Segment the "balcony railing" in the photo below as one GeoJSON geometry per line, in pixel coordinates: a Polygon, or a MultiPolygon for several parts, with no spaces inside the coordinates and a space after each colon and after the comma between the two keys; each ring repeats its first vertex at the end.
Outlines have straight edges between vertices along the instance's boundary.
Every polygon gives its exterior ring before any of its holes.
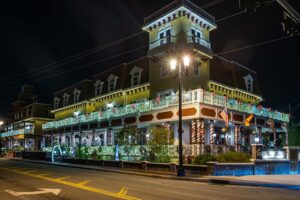
{"type": "Polygon", "coordinates": [[[8,137],[13,136],[27,134],[32,134],[35,132],[31,129],[20,129],[18,130],[13,130],[5,132],[0,133],[0,137],[5,138],[3,137],[8,137]]]}
{"type": "MultiPolygon", "coordinates": [[[[171,35],[169,35],[165,37],[157,40],[152,43],[150,43],[149,48],[150,50],[157,47],[170,43],[175,43],[177,38],[178,37],[171,35]]],[[[210,42],[202,38],[198,37],[194,35],[191,35],[187,37],[187,42],[190,43],[194,43],[205,47],[209,49],[211,48],[211,46],[210,42]]]]}
{"type": "Polygon", "coordinates": [[[165,44],[171,43],[175,43],[175,36],[169,35],[165,37],[157,40],[152,43],[149,45],[149,49],[151,49],[155,48],[159,46],[161,46],[165,44]]]}
{"type": "MultiPolygon", "coordinates": [[[[178,95],[173,95],[163,98],[159,98],[138,103],[135,103],[121,107],[105,109],[92,113],[88,115],[81,115],[77,117],[70,117],[62,120],[54,121],[43,124],[43,129],[57,128],[71,125],[103,120],[112,118],[116,118],[125,116],[129,114],[139,114],[151,111],[170,107],[178,105],[178,95]]],[[[228,99],[224,96],[215,94],[201,89],[191,91],[183,96],[183,104],[202,103],[222,107],[226,107],[232,110],[251,114],[254,113],[255,115],[273,119],[282,121],[287,122],[289,121],[289,115],[287,114],[275,111],[265,108],[247,103],[241,102],[235,99],[228,99]]]]}
{"type": "Polygon", "coordinates": [[[188,42],[191,43],[195,43],[205,47],[209,49],[211,49],[211,45],[210,42],[202,38],[198,37],[194,35],[190,35],[189,37],[188,35],[188,42]]]}

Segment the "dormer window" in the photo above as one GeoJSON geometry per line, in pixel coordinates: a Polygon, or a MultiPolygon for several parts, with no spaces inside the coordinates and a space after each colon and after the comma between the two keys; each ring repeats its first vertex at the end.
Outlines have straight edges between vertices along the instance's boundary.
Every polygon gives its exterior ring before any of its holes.
{"type": "Polygon", "coordinates": [[[69,97],[70,95],[66,93],[64,93],[63,98],[63,106],[67,106],[69,103],[69,97]]]}
{"type": "Polygon", "coordinates": [[[81,91],[76,88],[73,93],[73,102],[75,103],[79,102],[80,96],[81,91]]]}
{"type": "Polygon", "coordinates": [[[117,80],[118,77],[112,74],[108,77],[107,81],[108,83],[108,92],[115,90],[116,86],[117,80]]]}
{"type": "Polygon", "coordinates": [[[252,76],[249,74],[248,75],[243,77],[244,78],[247,91],[254,93],[253,92],[253,84],[254,80],[252,76]]]}
{"type": "Polygon", "coordinates": [[[136,67],[135,67],[130,71],[131,79],[131,86],[135,86],[140,84],[141,78],[141,74],[143,70],[143,69],[136,67]]]}
{"type": "Polygon", "coordinates": [[[59,103],[60,99],[57,97],[55,97],[53,101],[54,103],[54,109],[57,109],[59,107],[59,103]]]}
{"type": "Polygon", "coordinates": [[[102,91],[102,89],[104,82],[102,82],[99,80],[97,80],[94,85],[95,87],[95,96],[101,95],[102,91]]]}

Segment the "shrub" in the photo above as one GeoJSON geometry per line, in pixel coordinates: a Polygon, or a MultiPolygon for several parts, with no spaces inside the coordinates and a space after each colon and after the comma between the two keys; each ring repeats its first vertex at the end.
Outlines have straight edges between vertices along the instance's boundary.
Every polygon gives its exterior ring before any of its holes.
{"type": "Polygon", "coordinates": [[[203,154],[205,155],[200,155],[194,158],[192,163],[195,164],[203,165],[210,161],[217,161],[216,157],[212,155],[208,154],[203,154]]]}
{"type": "Polygon", "coordinates": [[[226,152],[226,153],[218,155],[217,157],[217,161],[222,163],[227,162],[238,162],[236,163],[245,162],[249,162],[250,160],[250,155],[246,153],[242,152],[226,152]]]}

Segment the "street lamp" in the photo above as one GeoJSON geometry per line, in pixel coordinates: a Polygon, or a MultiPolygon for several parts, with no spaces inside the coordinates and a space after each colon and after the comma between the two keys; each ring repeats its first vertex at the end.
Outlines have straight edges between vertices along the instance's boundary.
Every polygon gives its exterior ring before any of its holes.
{"type": "MultiPolygon", "coordinates": [[[[0,158],[2,154],[2,136],[0,135],[0,158]]],[[[2,121],[0,121],[0,133],[1,135],[2,129],[3,124],[4,126],[4,122],[2,121]]]]}
{"type": "MultiPolygon", "coordinates": [[[[190,62],[190,60],[189,56],[185,55],[182,57],[182,61],[180,60],[179,59],[178,66],[178,78],[179,102],[179,109],[178,114],[179,118],[178,127],[179,145],[179,167],[177,171],[177,176],[185,176],[185,173],[183,165],[183,159],[182,136],[183,131],[182,126],[182,84],[181,75],[182,77],[181,70],[181,64],[183,61],[184,67],[185,67],[189,66],[190,62]]],[[[177,65],[177,61],[176,59],[172,59],[170,62],[170,66],[173,71],[175,70],[177,65]]]]}

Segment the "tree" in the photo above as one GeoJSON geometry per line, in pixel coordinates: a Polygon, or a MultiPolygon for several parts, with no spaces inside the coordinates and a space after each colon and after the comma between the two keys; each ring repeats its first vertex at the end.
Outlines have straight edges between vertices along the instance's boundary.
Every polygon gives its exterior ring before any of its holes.
{"type": "Polygon", "coordinates": [[[295,121],[291,121],[290,123],[289,132],[289,146],[300,146],[300,123],[296,123],[295,121]]]}
{"type": "Polygon", "coordinates": [[[122,147],[123,147],[125,153],[126,153],[128,161],[130,158],[130,153],[134,147],[134,146],[138,145],[136,143],[137,134],[137,130],[136,126],[124,126],[121,130],[116,136],[116,144],[122,147]]]}
{"type": "Polygon", "coordinates": [[[174,135],[173,131],[168,129],[169,128],[164,128],[156,127],[151,130],[150,138],[149,139],[148,144],[151,150],[149,157],[150,161],[161,162],[170,162],[170,157],[168,154],[168,145],[173,144],[174,140],[174,135]],[[152,157],[151,155],[152,153],[152,157]]]}

